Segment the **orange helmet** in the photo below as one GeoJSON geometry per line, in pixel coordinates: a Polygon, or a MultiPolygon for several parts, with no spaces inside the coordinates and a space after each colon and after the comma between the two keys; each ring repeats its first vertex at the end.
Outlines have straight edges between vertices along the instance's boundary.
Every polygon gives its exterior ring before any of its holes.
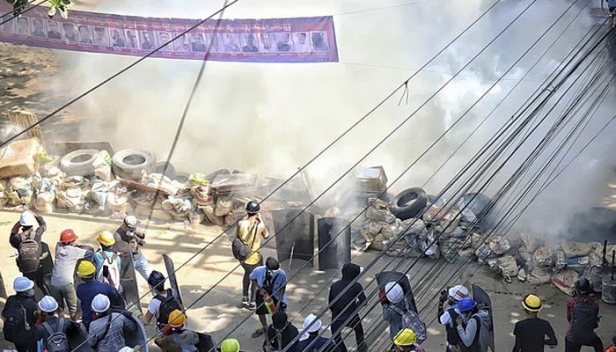
{"type": "Polygon", "coordinates": [[[60,242],[65,243],[69,243],[74,241],[78,238],[72,229],[65,229],[65,230],[61,232],[60,238],[60,242]]]}

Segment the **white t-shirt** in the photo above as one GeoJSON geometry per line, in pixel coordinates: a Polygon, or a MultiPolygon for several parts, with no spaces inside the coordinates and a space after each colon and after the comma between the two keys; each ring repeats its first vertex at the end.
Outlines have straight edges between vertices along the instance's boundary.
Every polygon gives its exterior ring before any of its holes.
{"type": "MultiPolygon", "coordinates": [[[[148,310],[151,314],[157,318],[158,318],[159,314],[160,307],[162,303],[158,298],[153,298],[148,305],[148,310]]],[[[165,297],[167,297],[167,292],[163,293],[165,294],[160,294],[160,296],[165,297]]]]}

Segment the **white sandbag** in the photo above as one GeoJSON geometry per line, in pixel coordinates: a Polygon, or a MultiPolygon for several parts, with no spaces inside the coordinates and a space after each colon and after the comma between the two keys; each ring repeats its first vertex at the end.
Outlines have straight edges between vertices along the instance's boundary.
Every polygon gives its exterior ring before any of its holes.
{"type": "Polygon", "coordinates": [[[229,196],[219,196],[216,201],[215,210],[215,215],[218,216],[224,216],[228,214],[233,210],[234,206],[233,202],[233,198],[229,196]]]}
{"type": "Polygon", "coordinates": [[[405,220],[400,223],[401,231],[404,231],[404,235],[422,235],[426,228],[425,223],[421,219],[411,218],[406,220],[405,220]]]}
{"type": "Polygon", "coordinates": [[[530,284],[535,285],[548,284],[551,280],[551,269],[549,268],[545,268],[535,267],[528,276],[527,280],[530,284]]]}
{"type": "Polygon", "coordinates": [[[529,253],[534,253],[538,247],[543,246],[544,244],[543,240],[540,239],[533,235],[529,233],[522,233],[520,236],[524,245],[524,246],[529,253]]]}
{"type": "Polygon", "coordinates": [[[511,247],[509,241],[504,237],[506,236],[496,235],[498,236],[494,236],[489,239],[488,244],[493,253],[497,255],[501,255],[509,251],[511,247]]]}
{"type": "Polygon", "coordinates": [[[553,249],[545,246],[542,246],[537,248],[533,255],[533,267],[540,268],[551,267],[555,265],[555,253],[553,249]]]}
{"type": "Polygon", "coordinates": [[[593,250],[593,246],[589,243],[574,242],[568,241],[564,241],[560,244],[564,253],[567,258],[574,258],[588,256],[593,250]]]}
{"type": "Polygon", "coordinates": [[[426,209],[422,217],[424,221],[429,222],[436,222],[440,220],[445,214],[445,212],[439,207],[433,205],[426,209]]]}
{"type": "Polygon", "coordinates": [[[389,203],[385,202],[382,200],[375,198],[369,198],[369,202],[371,204],[366,211],[365,216],[368,219],[375,221],[383,222],[387,223],[391,223],[395,222],[396,218],[391,212],[389,203]]]}
{"type": "Polygon", "coordinates": [[[390,240],[394,238],[399,234],[401,221],[398,219],[393,223],[382,223],[383,225],[381,229],[381,233],[385,239],[390,240]]]}
{"type": "Polygon", "coordinates": [[[53,212],[53,204],[56,197],[54,191],[49,191],[47,192],[40,192],[36,195],[36,199],[34,203],[35,208],[40,212],[46,212],[48,213],[53,212]]]}
{"type": "Polygon", "coordinates": [[[101,150],[97,155],[95,159],[92,164],[94,168],[94,175],[102,180],[106,181],[110,181],[112,177],[111,161],[111,157],[106,150],[101,150]]]}
{"type": "Polygon", "coordinates": [[[198,205],[206,205],[213,204],[213,198],[210,194],[210,186],[197,185],[190,188],[190,193],[193,198],[193,202],[198,205]]]}
{"type": "Polygon", "coordinates": [[[514,257],[510,255],[506,255],[496,260],[496,265],[498,268],[501,275],[506,278],[510,278],[514,277],[518,275],[518,267],[516,261],[514,257]]]}
{"type": "Polygon", "coordinates": [[[112,212],[126,212],[126,208],[128,200],[126,193],[122,192],[108,192],[106,199],[106,203],[105,204],[106,208],[112,212]]]}
{"type": "Polygon", "coordinates": [[[578,273],[572,270],[564,270],[554,275],[551,279],[552,284],[561,291],[567,295],[572,296],[575,289],[574,286],[575,282],[580,278],[578,273]]]}

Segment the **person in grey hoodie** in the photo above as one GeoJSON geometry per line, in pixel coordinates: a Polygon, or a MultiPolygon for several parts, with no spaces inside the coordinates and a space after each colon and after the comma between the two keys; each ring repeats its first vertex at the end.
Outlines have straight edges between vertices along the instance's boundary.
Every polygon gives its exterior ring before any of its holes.
{"type": "Polygon", "coordinates": [[[76,245],[77,236],[72,229],[65,229],[60,236],[60,240],[56,246],[55,263],[51,278],[51,294],[58,303],[60,312],[64,312],[65,302],[72,320],[76,320],[76,315],[78,302],[74,285],[74,275],[77,262],[81,259],[92,257],[94,253],[91,249],[81,247],[76,245]]]}

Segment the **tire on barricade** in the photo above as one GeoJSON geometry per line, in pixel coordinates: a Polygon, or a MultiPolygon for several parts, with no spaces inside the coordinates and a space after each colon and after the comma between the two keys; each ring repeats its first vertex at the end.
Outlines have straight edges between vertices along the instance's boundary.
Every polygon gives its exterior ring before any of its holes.
{"type": "Polygon", "coordinates": [[[155,156],[151,153],[144,150],[126,149],[116,152],[112,159],[112,167],[115,175],[125,179],[134,180],[140,180],[142,177],[142,172],[150,173],[154,170],[156,162],[155,156]]]}
{"type": "Polygon", "coordinates": [[[392,206],[392,213],[398,218],[402,220],[406,220],[414,217],[421,213],[426,207],[428,203],[428,196],[423,188],[416,187],[410,188],[403,191],[394,197],[391,202],[392,206]]]}
{"type": "Polygon", "coordinates": [[[69,153],[60,159],[60,168],[69,176],[85,176],[94,174],[95,168],[94,163],[100,151],[95,149],[80,149],[69,153]]]}

